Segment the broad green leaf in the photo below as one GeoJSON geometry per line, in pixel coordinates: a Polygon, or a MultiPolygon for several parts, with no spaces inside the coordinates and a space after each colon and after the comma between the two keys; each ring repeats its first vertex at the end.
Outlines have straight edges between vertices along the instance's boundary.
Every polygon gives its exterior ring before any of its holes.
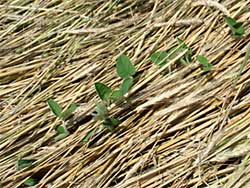
{"type": "Polygon", "coordinates": [[[74,111],[76,110],[77,106],[75,103],[72,103],[66,110],[62,112],[61,116],[64,120],[71,116],[74,111]]]}
{"type": "Polygon", "coordinates": [[[206,57],[201,55],[198,55],[196,58],[202,66],[203,71],[207,72],[211,70],[212,68],[212,64],[210,64],[206,57]]]}
{"type": "Polygon", "coordinates": [[[167,63],[166,59],[167,61],[166,57],[167,59],[168,53],[165,51],[159,51],[154,53],[153,53],[150,58],[150,59],[153,63],[159,65],[159,66],[163,66],[167,63]]]}
{"type": "Polygon", "coordinates": [[[121,55],[117,58],[116,67],[117,74],[122,78],[125,79],[132,76],[136,73],[136,70],[134,66],[131,62],[128,56],[127,56],[123,54],[121,55]]]}
{"type": "Polygon", "coordinates": [[[234,19],[230,17],[226,16],[224,18],[226,23],[228,24],[234,36],[240,37],[241,36],[245,33],[245,30],[242,23],[238,22],[234,19]]]}
{"type": "Polygon", "coordinates": [[[109,98],[112,92],[111,88],[110,88],[104,84],[102,83],[96,82],[95,84],[95,88],[98,95],[103,101],[108,101],[109,98]]]}
{"type": "Polygon", "coordinates": [[[22,159],[17,161],[17,165],[16,166],[17,170],[20,170],[27,167],[31,166],[33,162],[37,161],[36,160],[30,159],[22,159]]]}
{"type": "Polygon", "coordinates": [[[33,186],[37,184],[38,182],[39,181],[33,178],[29,178],[25,180],[24,184],[27,186],[33,186]]]}
{"type": "Polygon", "coordinates": [[[121,123],[121,121],[119,119],[115,118],[108,118],[103,121],[103,125],[111,132],[115,129],[115,127],[121,123]]]}
{"type": "Polygon", "coordinates": [[[122,95],[125,95],[129,90],[132,86],[133,84],[133,78],[131,77],[124,79],[122,83],[123,84],[121,84],[119,89],[122,95]]]}
{"type": "Polygon", "coordinates": [[[95,128],[91,130],[84,136],[84,137],[81,142],[88,142],[94,134],[96,130],[96,128],[95,128]]]}
{"type": "Polygon", "coordinates": [[[120,91],[122,90],[114,90],[111,95],[110,99],[112,99],[114,101],[120,100],[123,96],[122,92],[120,91]]]}
{"type": "Polygon", "coordinates": [[[51,110],[55,116],[60,117],[61,113],[62,113],[62,109],[59,104],[54,101],[53,99],[49,99],[47,102],[51,110]]]}

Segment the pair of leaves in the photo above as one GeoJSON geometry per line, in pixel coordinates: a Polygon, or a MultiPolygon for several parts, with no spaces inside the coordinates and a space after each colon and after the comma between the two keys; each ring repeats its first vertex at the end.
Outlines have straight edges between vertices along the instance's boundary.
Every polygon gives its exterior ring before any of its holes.
{"type": "Polygon", "coordinates": [[[115,101],[118,100],[124,96],[129,90],[132,87],[133,83],[133,76],[136,72],[136,70],[134,66],[126,55],[122,54],[117,58],[116,69],[117,73],[123,80],[123,81],[119,88],[113,91],[112,90],[111,88],[106,85],[102,83],[96,82],[95,84],[95,88],[98,95],[101,99],[102,100],[108,102],[110,99],[115,101]]]}
{"type": "Polygon", "coordinates": [[[202,65],[202,68],[204,72],[208,72],[212,69],[212,65],[213,64],[209,63],[208,59],[204,56],[200,55],[199,54],[196,58],[198,62],[202,65]]]}
{"type": "Polygon", "coordinates": [[[75,103],[72,103],[64,112],[61,107],[61,106],[52,99],[49,99],[47,102],[51,110],[55,116],[60,118],[60,119],[64,120],[71,116],[74,111],[76,110],[77,106],[75,103]]]}
{"type": "MultiPolygon", "coordinates": [[[[64,112],[61,107],[61,106],[52,99],[50,99],[47,101],[50,108],[53,113],[56,117],[58,117],[64,121],[65,120],[72,115],[72,113],[76,110],[77,106],[75,103],[72,103],[64,112]]],[[[57,125],[54,129],[56,130],[58,134],[54,139],[54,141],[58,141],[68,136],[69,134],[69,133],[66,127],[59,125],[57,125]]]]}
{"type": "Polygon", "coordinates": [[[111,88],[106,85],[102,83],[96,82],[95,84],[95,88],[97,93],[101,100],[108,102],[110,99],[116,101],[122,98],[129,90],[132,87],[133,83],[133,77],[129,77],[125,79],[124,79],[122,83],[119,88],[113,91],[112,90],[111,88]]]}
{"type": "Polygon", "coordinates": [[[192,53],[192,49],[187,46],[182,40],[177,37],[176,39],[178,43],[178,46],[173,47],[168,50],[167,52],[165,51],[159,51],[154,53],[150,56],[150,60],[155,64],[159,65],[161,67],[167,64],[167,61],[169,61],[175,58],[178,54],[187,49],[188,50],[183,57],[180,58],[180,62],[186,64],[190,62],[191,60],[192,53]]]}
{"type": "Polygon", "coordinates": [[[134,66],[130,60],[129,57],[123,54],[117,58],[116,67],[117,74],[123,79],[123,80],[121,84],[118,89],[113,92],[111,98],[116,101],[117,100],[121,99],[129,90],[132,87],[133,83],[133,76],[135,75],[136,71],[135,67],[134,66]]]}
{"type": "Polygon", "coordinates": [[[237,37],[241,37],[243,34],[244,36],[245,30],[242,23],[238,22],[234,19],[230,17],[226,16],[224,18],[226,23],[228,24],[231,30],[233,35],[237,37]]]}

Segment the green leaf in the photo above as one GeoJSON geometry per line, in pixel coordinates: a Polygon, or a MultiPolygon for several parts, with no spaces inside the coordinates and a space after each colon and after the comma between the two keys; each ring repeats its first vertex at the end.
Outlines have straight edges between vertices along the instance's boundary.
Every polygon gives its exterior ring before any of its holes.
{"type": "Polygon", "coordinates": [[[155,64],[160,66],[164,66],[167,62],[166,62],[168,54],[166,51],[159,51],[154,53],[150,56],[150,60],[155,64]]]}
{"type": "Polygon", "coordinates": [[[198,55],[196,58],[202,66],[203,71],[207,72],[211,70],[212,68],[212,64],[210,64],[206,57],[201,55],[198,55]]]}
{"type": "Polygon", "coordinates": [[[59,125],[58,125],[57,126],[56,125],[54,129],[58,132],[56,133],[63,134],[68,132],[63,126],[59,125]]]}
{"type": "Polygon", "coordinates": [[[120,91],[122,90],[114,90],[111,95],[110,99],[112,99],[114,101],[120,100],[123,96],[122,92],[120,91]]]}
{"type": "Polygon", "coordinates": [[[188,49],[190,48],[185,44],[185,42],[178,37],[176,37],[176,39],[178,43],[178,44],[181,48],[188,49]]]}
{"type": "Polygon", "coordinates": [[[59,141],[65,138],[69,135],[69,132],[65,132],[67,133],[64,133],[57,135],[54,139],[55,142],[59,141]]]}
{"type": "Polygon", "coordinates": [[[47,102],[51,110],[55,116],[60,117],[61,113],[62,113],[62,109],[59,104],[54,101],[53,99],[49,99],[47,102]]]}
{"type": "Polygon", "coordinates": [[[126,94],[132,86],[133,84],[133,78],[131,77],[124,79],[121,85],[120,84],[120,89],[119,89],[122,95],[122,96],[126,94]]]}
{"type": "Polygon", "coordinates": [[[76,110],[77,106],[75,103],[72,103],[66,110],[62,112],[61,117],[62,118],[65,120],[66,119],[71,116],[74,111],[76,110]]]}
{"type": "Polygon", "coordinates": [[[179,38],[177,37],[176,39],[180,48],[178,51],[182,52],[182,51],[187,49],[188,50],[185,54],[183,59],[182,57],[180,60],[181,63],[186,64],[191,62],[192,56],[193,53],[191,48],[187,46],[187,44],[179,38]]]}
{"type": "Polygon", "coordinates": [[[128,56],[127,56],[123,54],[121,55],[120,55],[117,59],[116,67],[117,73],[121,78],[125,79],[132,76],[136,73],[136,70],[134,66],[131,62],[128,56]]]}
{"type": "Polygon", "coordinates": [[[97,119],[103,120],[108,114],[108,112],[107,108],[104,104],[98,103],[96,105],[96,111],[97,113],[95,117],[97,119]]]}
{"type": "Polygon", "coordinates": [[[241,37],[243,34],[244,36],[245,30],[243,27],[240,27],[238,28],[233,29],[233,34],[237,37],[241,37]]]}
{"type": "Polygon", "coordinates": [[[94,134],[97,128],[93,128],[95,129],[90,130],[84,137],[81,142],[88,142],[94,134]]]}
{"type": "Polygon", "coordinates": [[[245,32],[245,30],[242,23],[238,22],[234,19],[230,17],[226,16],[224,18],[226,23],[228,24],[234,36],[239,37],[241,37],[245,32]]]}
{"type": "Polygon", "coordinates": [[[37,184],[38,182],[39,181],[33,178],[29,178],[25,180],[24,184],[27,186],[33,186],[37,184]]]}
{"type": "Polygon", "coordinates": [[[33,159],[22,159],[17,161],[17,165],[16,166],[17,170],[20,170],[27,167],[31,166],[33,162],[37,161],[33,159]]]}
{"type": "Polygon", "coordinates": [[[98,95],[103,101],[108,101],[109,98],[112,92],[111,88],[110,88],[104,84],[102,83],[96,82],[95,84],[95,88],[98,95]]]}
{"type": "Polygon", "coordinates": [[[233,26],[237,25],[237,21],[234,19],[230,17],[226,16],[224,16],[224,18],[226,22],[230,27],[235,27],[233,26]]]}
{"type": "Polygon", "coordinates": [[[56,130],[58,134],[54,139],[55,142],[56,140],[56,142],[66,137],[70,134],[66,127],[60,125],[56,125],[54,129],[56,130]]]}
{"type": "Polygon", "coordinates": [[[115,129],[115,127],[121,123],[121,121],[119,119],[115,118],[108,118],[104,120],[102,124],[111,132],[115,129]]]}

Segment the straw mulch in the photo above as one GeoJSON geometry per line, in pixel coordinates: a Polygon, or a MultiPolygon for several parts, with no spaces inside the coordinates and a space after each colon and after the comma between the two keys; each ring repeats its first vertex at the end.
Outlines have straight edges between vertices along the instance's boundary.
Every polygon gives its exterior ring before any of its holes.
{"type": "Polygon", "coordinates": [[[34,1],[24,0],[1,0],[0,5],[0,157],[0,186],[5,187],[24,187],[23,182],[29,177],[37,178],[39,182],[36,187],[75,187],[84,188],[109,187],[122,188],[143,187],[147,188],[176,187],[217,187],[233,188],[250,187],[250,89],[250,67],[249,59],[244,67],[243,64],[250,41],[250,0],[196,0],[138,0],[134,1],[88,0],[38,0],[34,1]],[[117,75],[114,67],[116,58],[123,53],[128,55],[136,66],[139,77],[127,96],[127,103],[110,106],[110,114],[118,117],[123,121],[114,132],[110,133],[100,125],[100,121],[89,118],[99,100],[94,87],[95,82],[103,82],[114,89],[121,81],[117,75]],[[178,35],[194,52],[191,64],[181,65],[176,62],[183,54],[170,61],[167,67],[160,68],[151,62],[149,57],[154,51],[170,49],[175,44],[178,35]],[[51,112],[46,102],[51,97],[65,108],[75,101],[79,106],[77,111],[68,123],[70,134],[67,138],[54,143],[53,139],[57,134],[53,128],[59,121],[51,112]],[[230,29],[223,19],[223,15],[228,15],[243,23],[246,32],[242,38],[236,38],[232,36],[230,29]],[[205,55],[213,66],[211,73],[203,74],[195,57],[199,54],[205,55]],[[30,167],[17,171],[16,164],[19,159],[36,159],[35,163],[30,167]],[[86,133],[94,127],[100,128],[87,144],[81,142],[86,133]]]}

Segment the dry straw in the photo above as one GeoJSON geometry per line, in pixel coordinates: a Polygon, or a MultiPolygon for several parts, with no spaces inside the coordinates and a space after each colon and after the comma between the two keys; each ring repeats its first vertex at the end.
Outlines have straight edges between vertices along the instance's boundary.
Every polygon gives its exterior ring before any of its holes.
{"type": "Polygon", "coordinates": [[[188,0],[121,1],[79,0],[44,0],[30,1],[17,0],[13,1],[1,1],[0,6],[0,159],[0,183],[2,187],[20,187],[28,177],[39,179],[37,187],[103,187],[129,188],[140,187],[150,188],[161,187],[214,187],[235,188],[250,187],[249,137],[250,133],[250,71],[249,58],[245,58],[250,44],[250,0],[225,0],[221,1],[211,0],[192,1],[188,0]],[[122,122],[114,133],[110,133],[101,127],[99,122],[88,117],[93,111],[98,98],[93,85],[97,81],[115,87],[120,81],[115,73],[115,59],[123,53],[129,56],[139,72],[139,78],[127,95],[127,104],[115,104],[110,107],[110,115],[119,116],[122,122]],[[166,66],[159,68],[150,61],[150,55],[156,50],[167,50],[175,45],[177,35],[194,51],[190,65],[178,65],[177,61],[186,51],[179,54],[166,66]],[[46,103],[47,99],[53,97],[65,110],[73,101],[80,106],[74,116],[67,122],[67,126],[71,126],[69,136],[57,142],[52,141],[56,134],[53,128],[59,121],[53,116],[46,103]],[[246,32],[242,38],[234,38],[223,18],[226,14],[243,23],[246,32]],[[205,55],[214,68],[204,75],[195,57],[199,54],[205,55]],[[16,171],[16,162],[21,159],[36,159],[33,165],[20,171],[16,171]],[[95,127],[97,131],[88,143],[81,142],[86,133],[95,127]]]}

